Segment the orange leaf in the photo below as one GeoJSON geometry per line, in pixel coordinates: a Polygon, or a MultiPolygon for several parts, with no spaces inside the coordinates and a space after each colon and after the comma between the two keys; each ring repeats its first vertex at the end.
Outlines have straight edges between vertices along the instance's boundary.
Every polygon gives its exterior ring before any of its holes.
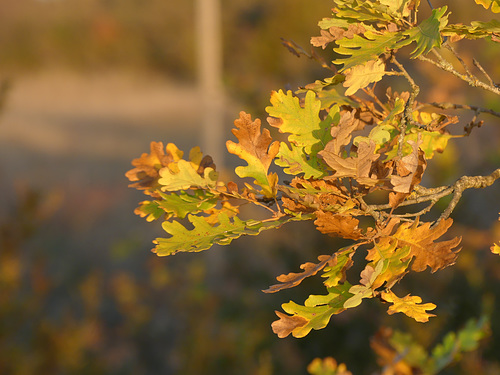
{"type": "Polygon", "coordinates": [[[431,223],[426,223],[419,225],[418,221],[412,223],[403,223],[392,236],[398,240],[400,246],[409,245],[411,249],[410,255],[414,257],[412,269],[417,272],[424,271],[428,265],[433,273],[438,270],[454,264],[458,255],[459,249],[455,249],[461,241],[461,237],[456,237],[450,240],[438,242],[434,242],[445,233],[454,221],[450,218],[445,220],[441,220],[435,227],[431,228],[431,223]]]}
{"type": "Polygon", "coordinates": [[[335,214],[331,212],[315,211],[316,219],[314,223],[317,227],[317,228],[321,233],[336,237],[339,237],[356,240],[363,236],[361,229],[358,226],[359,220],[349,215],[335,214]]]}
{"type": "MultiPolygon", "coordinates": [[[[276,284],[271,286],[262,292],[269,293],[273,293],[285,289],[294,287],[298,285],[306,278],[314,275],[325,267],[329,263],[333,263],[332,260],[335,259],[335,263],[337,259],[336,255],[332,256],[322,255],[317,258],[321,262],[317,264],[309,262],[305,263],[299,267],[305,271],[299,273],[295,273],[283,274],[277,277],[277,280],[281,282],[280,284],[276,284]]],[[[330,264],[330,266],[334,266],[334,264],[330,264]]]]}
{"type": "Polygon", "coordinates": [[[402,298],[397,297],[393,292],[389,290],[388,292],[381,292],[381,298],[388,302],[393,303],[388,310],[388,314],[391,315],[395,313],[401,312],[419,322],[426,322],[430,319],[428,318],[436,315],[427,313],[426,310],[432,310],[436,308],[436,305],[431,303],[421,304],[422,300],[419,296],[412,296],[408,295],[402,298]]]}
{"type": "Polygon", "coordinates": [[[262,193],[267,197],[272,197],[276,195],[277,174],[272,173],[268,175],[268,170],[272,161],[279,151],[279,141],[272,142],[269,130],[265,129],[261,132],[261,123],[259,119],[252,121],[251,117],[252,116],[242,111],[239,119],[235,120],[234,123],[237,129],[232,129],[232,133],[237,137],[239,143],[227,141],[226,145],[229,152],[235,154],[248,163],[248,166],[240,166],[235,169],[236,174],[240,177],[251,177],[255,179],[255,183],[263,188],[262,193]]]}

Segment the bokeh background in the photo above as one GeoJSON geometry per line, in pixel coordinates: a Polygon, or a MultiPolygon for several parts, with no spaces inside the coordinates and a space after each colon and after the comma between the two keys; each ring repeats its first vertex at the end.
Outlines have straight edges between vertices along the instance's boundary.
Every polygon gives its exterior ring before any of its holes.
{"type": "MultiPolygon", "coordinates": [[[[124,175],[132,159],[149,150],[149,141],[175,142],[183,151],[204,143],[202,127],[206,113],[200,88],[196,1],[148,0],[0,0],[0,374],[303,374],[312,358],[333,355],[356,374],[369,374],[377,367],[368,340],[385,323],[412,332],[423,345],[433,346],[447,330],[460,328],[468,318],[493,313],[491,335],[478,352],[466,355],[462,365],[451,368],[448,373],[500,374],[500,323],[500,260],[487,250],[500,236],[498,217],[500,192],[498,184],[482,191],[467,191],[453,216],[456,223],[452,235],[464,235],[462,254],[456,266],[435,274],[410,275],[400,288],[438,304],[437,317],[424,327],[399,316],[387,317],[383,308],[371,300],[356,310],[334,317],[328,327],[303,339],[278,339],[269,328],[281,303],[292,299],[302,303],[308,289],[321,293],[319,281],[309,280],[296,290],[270,295],[262,293],[280,273],[296,272],[300,264],[337,249],[341,244],[317,234],[310,223],[291,224],[277,232],[239,240],[200,254],[180,254],[170,258],[158,258],[150,252],[152,239],[162,235],[159,224],[147,223],[132,213],[143,196],[129,187],[124,175]]],[[[222,82],[224,99],[221,136],[229,139],[232,122],[242,109],[264,120],[270,91],[281,88],[294,88],[328,76],[315,62],[293,56],[281,44],[281,36],[308,48],[310,36],[319,35],[317,21],[330,14],[331,1],[280,0],[221,0],[222,82]]],[[[429,170],[427,186],[451,183],[464,174],[488,174],[500,165],[500,119],[483,114],[484,124],[467,138],[455,139],[429,170]]],[[[422,89],[421,100],[466,103],[500,110],[499,100],[491,94],[467,88],[463,83],[431,67],[409,64],[422,89]]],[[[457,45],[466,62],[476,58],[500,82],[499,46],[482,41],[457,45]]],[[[494,17],[471,0],[457,2],[435,1],[433,6],[450,5],[453,23],[494,17]]],[[[236,161],[226,154],[218,166],[229,176],[236,161]]],[[[465,113],[461,124],[453,125],[452,132],[459,135],[473,114],[465,113]]],[[[330,51],[319,51],[327,59],[334,58],[330,51]]],[[[423,6],[423,17],[430,11],[423,6]]]]}

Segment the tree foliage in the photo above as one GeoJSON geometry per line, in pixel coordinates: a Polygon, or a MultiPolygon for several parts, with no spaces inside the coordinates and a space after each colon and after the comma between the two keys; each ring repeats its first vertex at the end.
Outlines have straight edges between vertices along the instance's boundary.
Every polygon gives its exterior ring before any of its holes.
{"type": "MultiPolygon", "coordinates": [[[[386,306],[388,314],[402,313],[418,322],[428,322],[436,305],[419,297],[417,289],[406,296],[397,291],[397,283],[410,272],[437,271],[455,264],[460,251],[461,238],[448,235],[453,222],[450,216],[465,189],[489,187],[500,177],[500,168],[485,176],[463,176],[451,185],[428,188],[421,185],[428,163],[455,138],[469,135],[474,126],[467,127],[463,134],[452,135],[449,128],[459,120],[442,109],[466,108],[500,117],[493,110],[448,103],[418,102],[419,87],[402,62],[405,54],[423,64],[432,64],[474,86],[499,95],[500,89],[475,60],[474,65],[487,77],[485,81],[475,76],[454,50],[454,44],[463,39],[499,41],[500,25],[498,21],[449,24],[447,6],[433,9],[428,18],[419,21],[418,10],[422,6],[418,0],[335,0],[332,15],[319,21],[320,35],[311,39],[312,46],[332,49],[337,55],[330,66],[316,54],[308,55],[330,69],[332,75],[293,91],[278,90],[271,94],[267,123],[285,135],[284,140],[273,140],[270,131],[262,127],[261,121],[242,111],[232,131],[238,142],[226,141],[227,149],[248,164],[234,169],[241,182],[221,181],[211,157],[202,155],[198,147],[191,150],[188,161],[173,144],[152,143],[150,152],[133,161],[135,168],[126,173],[133,185],[151,197],[137,208],[136,213],[150,220],[164,218],[163,228],[168,236],[154,240],[154,252],[161,256],[209,249],[214,244],[226,245],[242,235],[256,235],[264,230],[278,228],[291,221],[312,221],[319,233],[352,241],[349,245],[318,257],[318,261],[300,264],[301,271],[277,276],[278,283],[263,291],[269,293],[296,287],[305,279],[319,274],[323,279],[325,294],[312,294],[302,303],[284,302],[271,329],[280,337],[303,337],[327,326],[332,316],[357,307],[367,299],[376,299],[386,306]],[[385,93],[375,89],[376,82],[401,76],[406,82],[409,91],[399,93],[389,88],[385,93]],[[245,220],[240,217],[243,206],[249,204],[261,207],[267,214],[266,218],[245,220]],[[354,254],[365,253],[359,277],[347,272],[354,266],[354,254]],[[438,201],[449,195],[452,199],[438,215],[432,210],[438,201]],[[273,163],[293,179],[286,181],[270,170],[273,163]],[[448,49],[457,59],[451,63],[441,52],[448,49]]],[[[469,324],[457,334],[450,333],[429,355],[402,335],[385,333],[374,341],[373,347],[387,367],[396,356],[404,358],[389,373],[411,373],[411,367],[427,373],[435,373],[455,359],[460,351],[472,350],[483,335],[488,323],[482,321],[469,324]]],[[[350,373],[334,361],[312,363],[309,370],[313,374],[350,373]]],[[[498,1],[475,1],[497,13],[498,1]]],[[[294,43],[285,41],[285,45],[298,55],[308,54],[294,43]]],[[[492,244],[492,253],[499,254],[498,244],[492,244]]]]}

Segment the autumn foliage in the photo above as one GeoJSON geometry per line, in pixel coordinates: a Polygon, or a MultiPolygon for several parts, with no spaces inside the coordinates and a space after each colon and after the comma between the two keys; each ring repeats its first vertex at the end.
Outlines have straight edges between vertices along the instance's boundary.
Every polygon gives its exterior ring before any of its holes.
{"type": "MultiPolygon", "coordinates": [[[[398,282],[409,273],[429,270],[433,273],[455,264],[461,248],[461,237],[448,235],[453,222],[450,216],[465,189],[489,187],[500,177],[500,168],[488,176],[462,177],[450,186],[425,187],[421,185],[428,165],[436,154],[444,152],[453,138],[468,136],[474,126],[467,127],[462,134],[451,135],[450,127],[458,122],[458,118],[442,109],[472,108],[459,104],[418,102],[420,88],[403,63],[405,53],[417,63],[430,64],[460,78],[470,85],[499,95],[500,91],[477,61],[473,62],[486,79],[477,78],[453,49],[462,39],[499,41],[500,21],[473,22],[469,25],[449,23],[447,6],[433,9],[429,18],[418,20],[418,9],[425,5],[416,0],[370,0],[356,1],[334,0],[333,14],[319,22],[320,35],[311,39],[312,46],[333,49],[337,56],[332,65],[324,61],[317,52],[309,53],[289,40],[283,43],[294,53],[315,59],[330,70],[330,76],[293,91],[278,90],[271,94],[267,123],[284,136],[274,141],[271,132],[249,114],[241,111],[232,132],[236,139],[227,141],[227,149],[245,163],[234,170],[241,181],[222,181],[211,158],[194,147],[187,158],[175,145],[152,142],[151,151],[132,162],[135,168],[126,173],[133,186],[149,196],[134,212],[150,221],[161,219],[166,236],[155,240],[154,252],[160,256],[207,250],[214,244],[225,245],[244,235],[255,235],[293,221],[311,221],[322,234],[349,240],[351,244],[327,253],[299,266],[300,271],[277,276],[278,283],[263,291],[273,293],[298,286],[307,278],[319,275],[323,280],[324,294],[312,294],[302,303],[291,301],[283,304],[271,329],[281,338],[291,335],[298,338],[327,326],[332,316],[357,307],[368,299],[376,299],[387,308],[387,314],[402,313],[418,322],[428,322],[437,304],[422,300],[417,289],[403,296],[397,289],[398,282]],[[407,91],[399,93],[390,87],[382,93],[374,86],[383,79],[406,81],[407,91]],[[256,219],[242,219],[241,212],[248,203],[260,207],[268,217],[256,219]],[[348,272],[355,265],[354,254],[363,254],[362,270],[358,276],[348,272]],[[452,197],[439,213],[436,203],[446,196],[452,197]],[[441,52],[442,48],[451,51],[457,61],[450,62],[441,52]],[[282,169],[279,174],[273,171],[273,164],[282,169]]],[[[441,348],[417,360],[392,361],[397,355],[405,357],[400,344],[404,338],[383,331],[373,342],[373,348],[387,368],[398,374],[424,373],[435,373],[462,351],[473,350],[485,333],[487,321],[470,321],[463,331],[446,338],[441,348]],[[455,352],[449,353],[450,344],[455,352]]],[[[331,358],[310,365],[310,373],[349,374],[331,358]]],[[[499,1],[475,1],[497,13],[499,1]]],[[[476,113],[499,114],[491,110],[474,107],[476,113]]],[[[491,244],[492,253],[499,254],[499,246],[491,244]]]]}

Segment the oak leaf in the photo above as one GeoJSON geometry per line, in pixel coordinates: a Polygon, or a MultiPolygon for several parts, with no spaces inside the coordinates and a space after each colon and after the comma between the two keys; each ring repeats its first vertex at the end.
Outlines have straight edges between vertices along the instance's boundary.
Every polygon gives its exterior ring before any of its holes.
{"type": "Polygon", "coordinates": [[[390,179],[391,183],[393,186],[392,190],[397,193],[403,193],[407,194],[411,192],[415,186],[419,184],[427,165],[426,159],[423,151],[418,148],[421,142],[407,141],[411,145],[413,152],[396,161],[396,171],[397,175],[392,175],[390,179]]]}
{"type": "Polygon", "coordinates": [[[277,277],[277,279],[280,283],[271,286],[262,292],[269,293],[274,293],[284,289],[292,288],[298,285],[306,278],[314,275],[321,270],[328,264],[337,260],[335,255],[332,256],[322,255],[318,257],[319,263],[315,263],[309,262],[303,264],[299,267],[304,271],[300,273],[295,273],[283,274],[277,277]]]}
{"type": "Polygon", "coordinates": [[[182,159],[178,161],[175,165],[162,168],[159,172],[161,177],[158,181],[163,191],[174,191],[185,190],[193,187],[205,189],[206,188],[215,188],[217,184],[218,174],[213,168],[204,168],[202,176],[198,173],[199,165],[193,166],[193,163],[182,159]]]}
{"type": "Polygon", "coordinates": [[[353,264],[352,258],[356,250],[359,246],[359,243],[354,245],[345,247],[338,250],[334,255],[335,259],[326,266],[323,271],[322,277],[327,279],[323,282],[326,287],[332,287],[336,286],[340,283],[344,283],[346,279],[346,274],[347,270],[351,268],[353,264]]]}
{"type": "Polygon", "coordinates": [[[273,197],[276,195],[277,175],[274,173],[267,174],[272,161],[279,151],[279,141],[272,142],[269,130],[265,129],[261,132],[261,123],[259,119],[252,121],[251,116],[242,111],[239,119],[235,120],[234,123],[237,129],[232,129],[232,133],[237,137],[239,143],[227,141],[226,145],[229,152],[235,154],[248,163],[248,166],[240,166],[235,169],[236,174],[240,177],[250,177],[255,179],[255,183],[262,188],[262,193],[267,197],[273,197]]]}
{"type": "Polygon", "coordinates": [[[189,229],[177,221],[163,221],[162,228],[171,236],[167,238],[158,238],[153,242],[157,245],[152,251],[159,256],[163,256],[172,255],[178,252],[199,252],[210,248],[213,244],[226,245],[230,244],[233,240],[245,235],[256,235],[265,230],[278,228],[287,222],[304,220],[300,215],[294,217],[286,216],[279,218],[268,220],[251,220],[243,221],[236,216],[232,216],[225,212],[218,213],[218,220],[216,224],[211,223],[209,218],[193,215],[187,215],[188,219],[194,228],[189,229]]]}
{"type": "Polygon", "coordinates": [[[335,171],[333,178],[338,178],[351,177],[357,180],[360,184],[369,185],[374,185],[378,183],[378,179],[371,179],[370,172],[374,163],[380,156],[380,154],[375,154],[376,143],[373,140],[368,143],[364,142],[359,144],[357,151],[357,155],[344,158],[331,152],[330,153],[326,147],[320,154],[328,165],[335,171]]]}
{"type": "Polygon", "coordinates": [[[336,360],[332,357],[328,357],[323,359],[316,358],[308,365],[307,370],[310,375],[353,375],[349,370],[348,372],[346,365],[343,363],[338,364],[336,360]]]}
{"type": "Polygon", "coordinates": [[[381,292],[381,298],[386,301],[393,304],[388,308],[388,314],[391,315],[395,313],[401,312],[410,317],[414,319],[418,322],[427,322],[429,318],[435,316],[434,314],[427,313],[427,310],[432,310],[436,308],[436,305],[432,303],[428,303],[422,304],[422,299],[417,296],[412,296],[409,294],[402,298],[397,297],[393,292],[389,290],[388,292],[381,292]]]}
{"type": "Polygon", "coordinates": [[[380,81],[385,74],[385,63],[380,59],[372,60],[360,65],[357,65],[344,71],[346,78],[342,86],[347,87],[344,95],[349,96],[355,94],[358,90],[363,88],[372,83],[380,81]]]}
{"type": "Polygon", "coordinates": [[[445,220],[441,220],[438,224],[431,228],[431,223],[427,222],[419,226],[418,220],[413,223],[402,223],[391,237],[397,239],[399,246],[409,245],[411,250],[410,254],[414,259],[412,265],[412,269],[417,272],[423,271],[429,266],[433,273],[440,269],[447,267],[454,264],[460,250],[456,248],[461,241],[461,237],[456,237],[450,240],[434,242],[445,233],[454,221],[450,218],[445,220]]]}
{"type": "Polygon", "coordinates": [[[322,47],[322,49],[325,49],[328,45],[328,44],[336,39],[329,31],[325,30],[321,30],[321,36],[317,37],[312,37],[311,40],[311,44],[316,47],[322,47]]]}
{"type": "Polygon", "coordinates": [[[338,214],[329,212],[320,211],[315,211],[316,219],[314,223],[319,231],[324,234],[327,234],[334,237],[341,237],[341,238],[357,240],[363,237],[362,230],[358,226],[359,220],[349,215],[338,214]]]}
{"type": "Polygon", "coordinates": [[[308,320],[298,315],[290,316],[279,311],[275,311],[276,315],[281,319],[272,323],[272,329],[275,334],[280,338],[284,338],[291,334],[294,330],[307,324],[308,320]]]}
{"type": "Polygon", "coordinates": [[[177,162],[182,158],[183,154],[174,144],[170,143],[166,146],[166,154],[162,142],[151,142],[150,147],[150,154],[143,153],[140,158],[137,158],[132,161],[132,166],[136,167],[128,171],[125,175],[133,183],[128,186],[133,187],[139,190],[145,190],[144,193],[148,195],[157,195],[154,191],[158,186],[159,188],[158,180],[160,176],[159,171],[173,162],[177,162]]]}
{"type": "MultiPolygon", "coordinates": [[[[292,145],[302,148],[307,155],[314,155],[322,145],[326,144],[331,138],[329,131],[332,123],[322,122],[319,116],[319,112],[321,108],[321,102],[316,97],[314,91],[308,90],[304,99],[304,106],[300,105],[299,97],[294,96],[290,90],[285,94],[281,89],[278,92],[274,91],[271,96],[271,106],[266,107],[267,113],[271,116],[267,121],[273,126],[278,128],[281,133],[290,133],[288,140],[292,145]]],[[[332,113],[331,117],[335,116],[332,113]]],[[[338,113],[338,107],[336,109],[338,113]]]]}
{"type": "Polygon", "coordinates": [[[282,305],[283,310],[292,316],[282,314],[278,315],[280,319],[272,323],[273,332],[279,335],[280,338],[285,337],[291,333],[294,337],[298,338],[305,337],[312,329],[317,330],[324,328],[328,323],[332,315],[340,313],[346,309],[342,305],[353,295],[348,291],[351,286],[348,282],[334,287],[328,288],[328,295],[310,295],[303,306],[291,301],[282,305]],[[296,326],[290,330],[291,326],[296,326]],[[289,320],[293,317],[293,321],[289,320]]]}

